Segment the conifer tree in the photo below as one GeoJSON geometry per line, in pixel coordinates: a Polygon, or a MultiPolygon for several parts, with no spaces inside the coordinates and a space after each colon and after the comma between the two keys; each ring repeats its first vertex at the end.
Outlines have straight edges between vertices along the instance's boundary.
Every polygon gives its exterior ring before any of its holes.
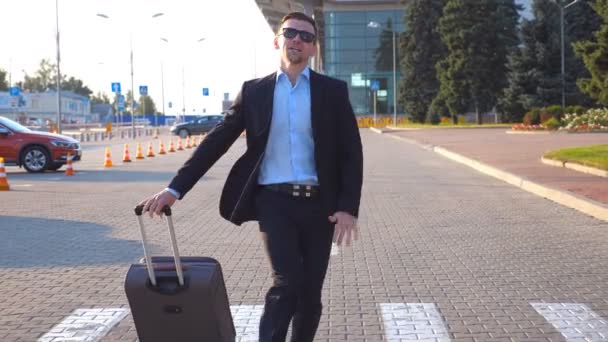
{"type": "Polygon", "coordinates": [[[414,122],[424,122],[432,102],[439,90],[439,83],[436,73],[435,64],[445,56],[445,47],[441,40],[437,28],[445,0],[411,0],[406,7],[404,19],[406,30],[401,41],[399,50],[403,52],[400,64],[402,77],[400,82],[398,99],[414,122]]]}

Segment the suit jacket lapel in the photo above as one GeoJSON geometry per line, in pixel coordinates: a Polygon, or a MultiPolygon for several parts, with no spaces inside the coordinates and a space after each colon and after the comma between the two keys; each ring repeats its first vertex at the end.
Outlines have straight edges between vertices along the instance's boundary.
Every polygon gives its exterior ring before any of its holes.
{"type": "Polygon", "coordinates": [[[265,77],[261,82],[260,87],[260,106],[261,104],[260,113],[260,129],[257,133],[257,135],[261,135],[268,132],[270,127],[270,122],[272,117],[273,105],[274,91],[276,80],[276,72],[275,72],[265,77]]]}
{"type": "Polygon", "coordinates": [[[313,135],[313,138],[316,142],[320,127],[320,118],[322,105],[323,85],[321,79],[317,73],[310,69],[310,83],[311,105],[311,123],[313,135]]]}

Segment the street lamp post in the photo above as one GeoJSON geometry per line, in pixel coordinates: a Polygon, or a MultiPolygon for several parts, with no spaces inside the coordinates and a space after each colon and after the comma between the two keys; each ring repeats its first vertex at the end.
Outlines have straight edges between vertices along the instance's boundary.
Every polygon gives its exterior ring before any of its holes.
{"type": "Polygon", "coordinates": [[[566,104],[565,95],[565,51],[564,24],[564,15],[565,9],[580,1],[579,0],[575,0],[564,6],[560,4],[559,0],[553,0],[560,8],[560,30],[561,52],[561,102],[562,112],[566,111],[565,110],[565,102],[566,104]]]}
{"type": "Polygon", "coordinates": [[[396,75],[396,32],[394,28],[388,28],[390,27],[380,25],[377,21],[370,21],[367,26],[371,28],[379,28],[382,26],[383,29],[390,30],[392,34],[392,60],[393,82],[393,125],[396,126],[397,124],[397,99],[396,101],[397,96],[396,75]]]}
{"type": "Polygon", "coordinates": [[[61,83],[60,60],[60,37],[59,30],[58,7],[58,0],[56,0],[56,47],[57,53],[56,57],[57,67],[56,65],[57,71],[56,79],[57,97],[57,133],[61,133],[62,129],[61,128],[61,83]]]}
{"type": "MultiPolygon", "coordinates": [[[[131,91],[132,95],[130,100],[131,114],[131,119],[132,123],[131,123],[133,138],[136,139],[135,120],[135,116],[134,99],[135,95],[134,82],[134,70],[133,47],[133,41],[132,37],[133,35],[131,31],[130,36],[130,67],[131,87],[131,91]]],[[[102,13],[98,13],[97,16],[106,19],[111,17],[102,13]]],[[[155,14],[150,17],[157,18],[165,14],[161,12],[155,14]]]]}

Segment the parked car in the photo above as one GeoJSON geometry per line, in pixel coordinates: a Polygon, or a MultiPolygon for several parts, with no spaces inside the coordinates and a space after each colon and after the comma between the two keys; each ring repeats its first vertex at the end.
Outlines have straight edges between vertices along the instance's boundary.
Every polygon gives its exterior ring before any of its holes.
{"type": "Polygon", "coordinates": [[[170,129],[171,133],[179,136],[184,139],[191,135],[195,135],[210,132],[219,122],[223,121],[224,116],[220,115],[206,115],[199,117],[190,122],[181,123],[173,125],[170,129]]]}
{"type": "Polygon", "coordinates": [[[7,118],[0,116],[0,157],[4,157],[6,165],[16,165],[24,168],[29,172],[42,172],[46,170],[56,171],[67,163],[67,155],[69,151],[73,157],[72,161],[77,161],[81,159],[82,153],[79,142],[74,139],[63,135],[31,130],[7,118]]]}

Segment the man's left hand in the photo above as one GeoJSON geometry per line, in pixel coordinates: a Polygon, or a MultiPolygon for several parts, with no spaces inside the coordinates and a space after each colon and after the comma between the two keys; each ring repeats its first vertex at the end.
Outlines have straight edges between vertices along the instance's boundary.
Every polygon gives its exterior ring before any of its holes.
{"type": "Polygon", "coordinates": [[[349,247],[351,244],[351,239],[358,240],[358,229],[357,225],[356,218],[350,214],[346,212],[339,211],[335,213],[331,216],[329,216],[329,221],[335,224],[335,229],[333,238],[333,242],[340,246],[344,240],[346,246],[349,247]]]}

